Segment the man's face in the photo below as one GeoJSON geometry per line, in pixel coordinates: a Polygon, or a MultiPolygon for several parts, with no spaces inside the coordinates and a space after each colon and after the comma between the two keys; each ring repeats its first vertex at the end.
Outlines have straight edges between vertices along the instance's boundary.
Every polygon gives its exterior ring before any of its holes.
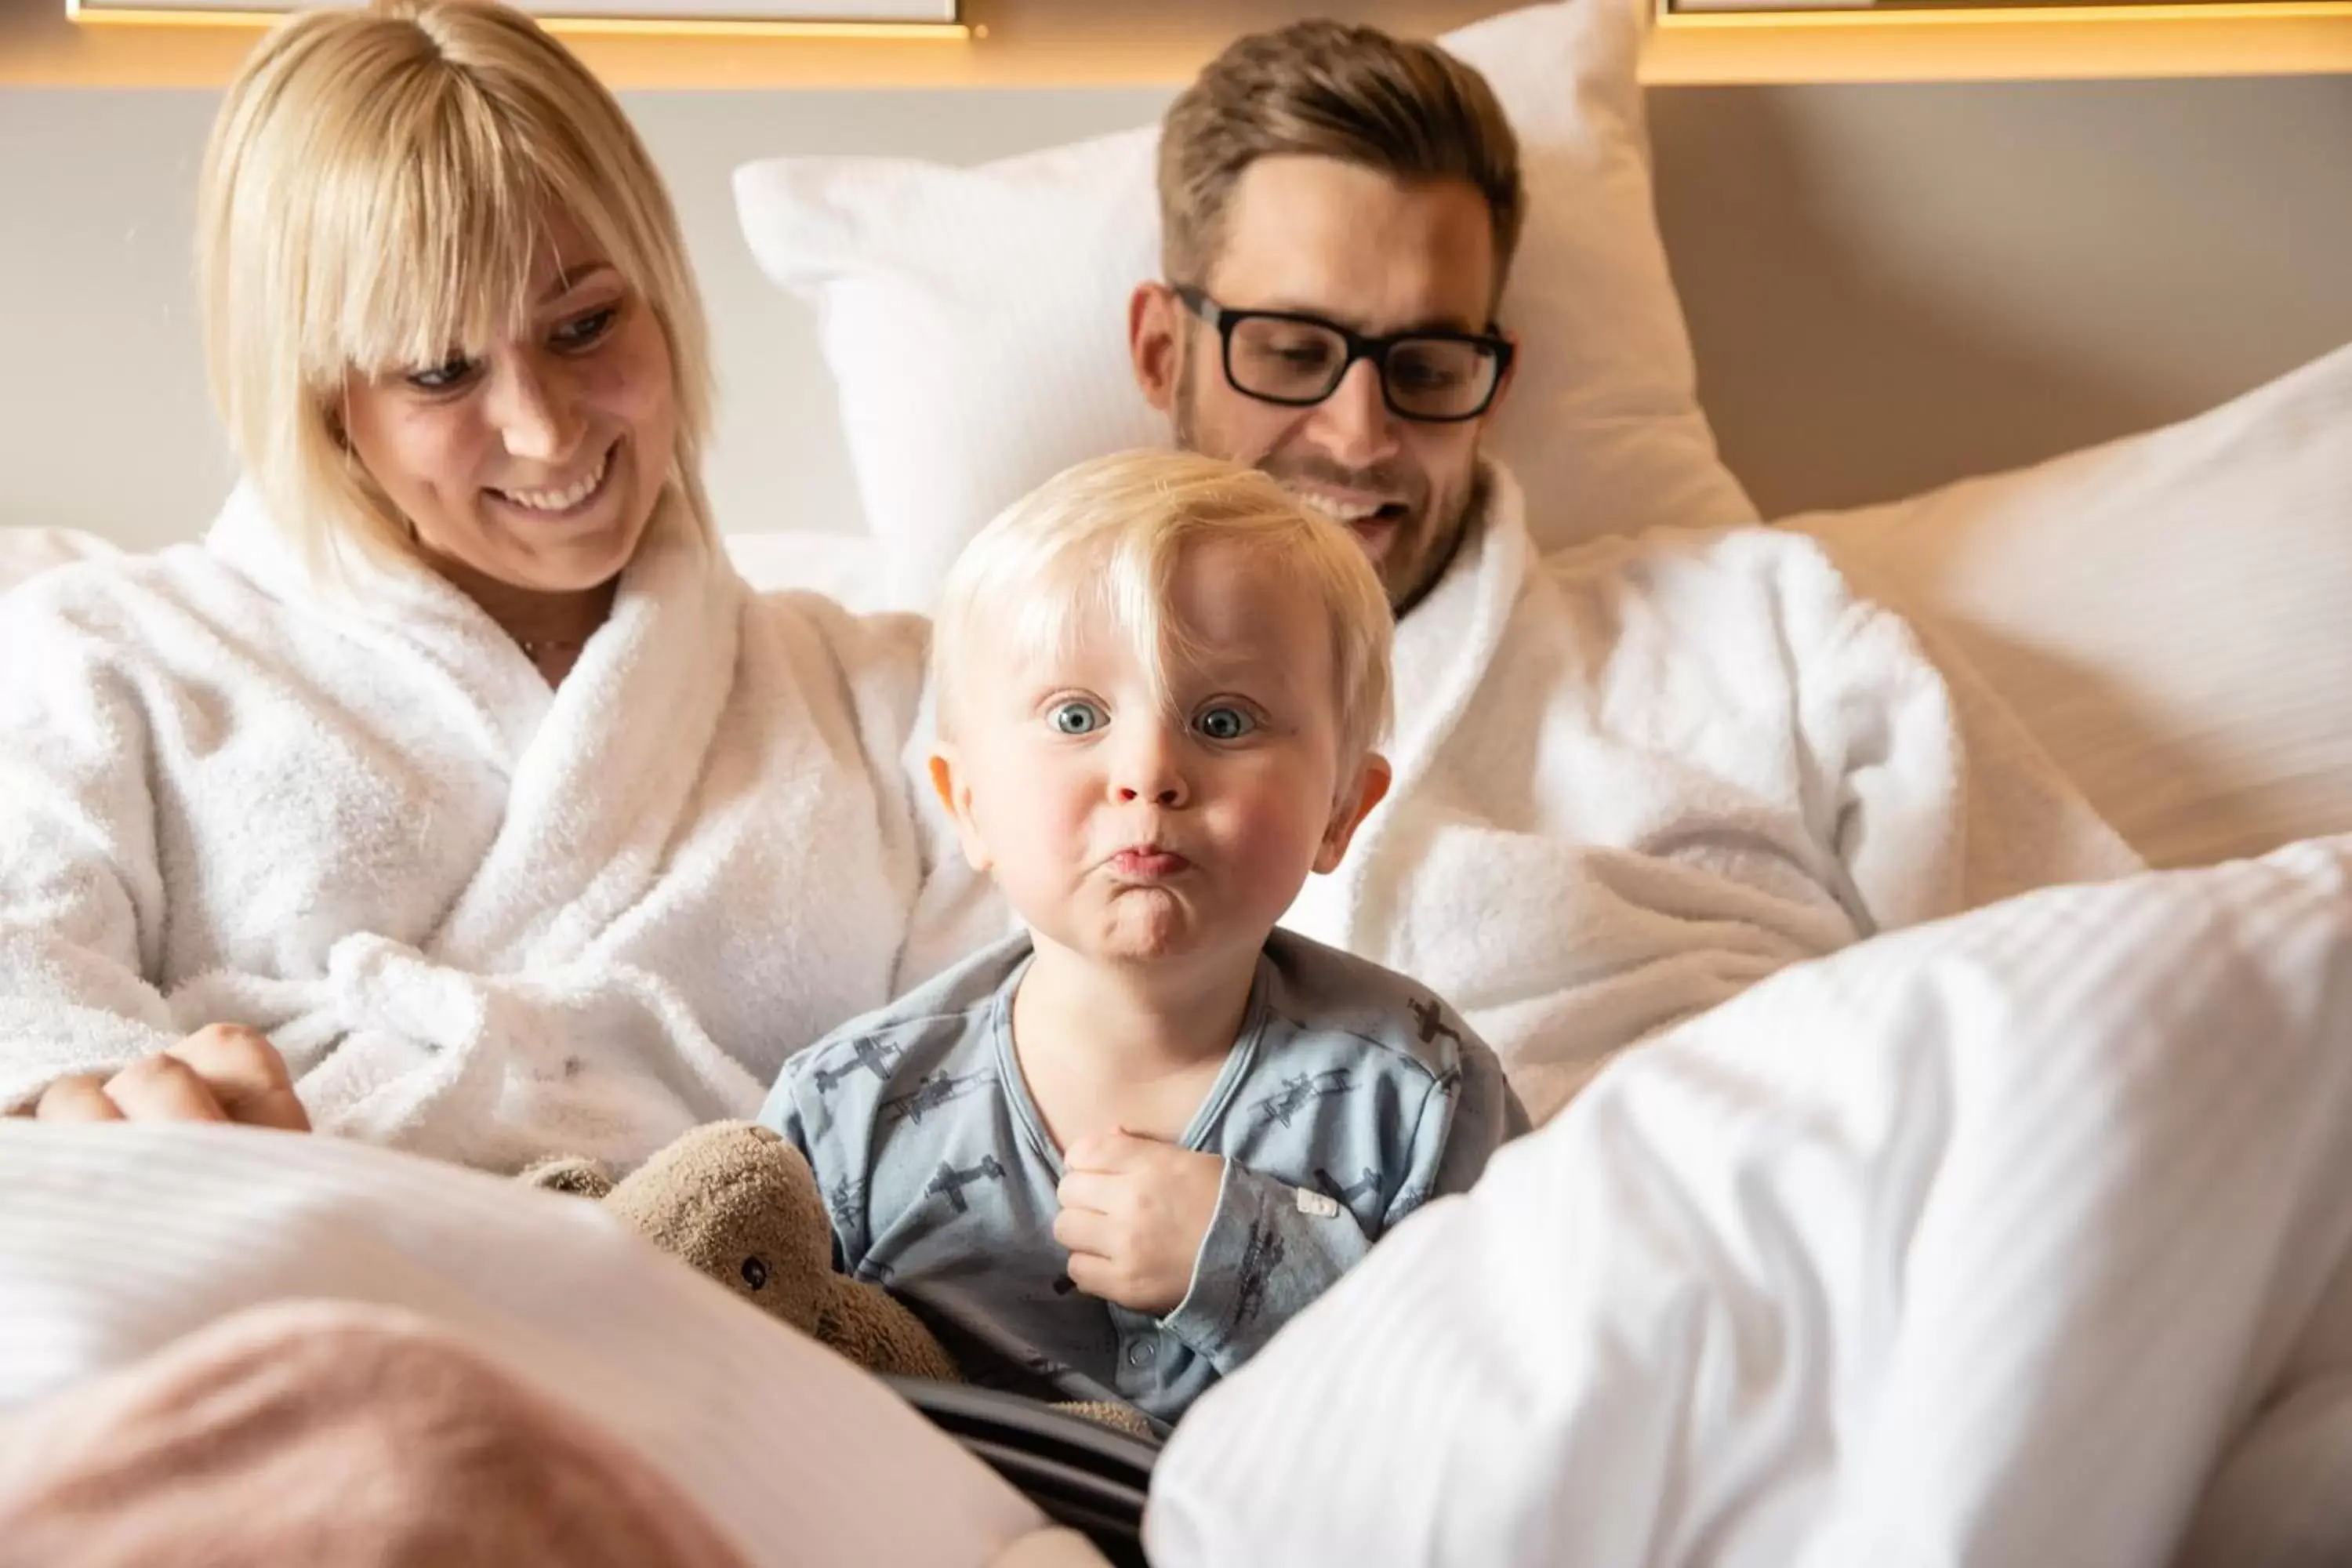
{"type": "MultiPolygon", "coordinates": [[[[1217,331],[1191,314],[1163,283],[1144,284],[1130,305],[1130,344],[1139,384],[1154,405],[1170,415],[1180,447],[1266,470],[1299,497],[1348,524],[1371,557],[1393,605],[1409,607],[1444,569],[1466,522],[1474,494],[1478,442],[1493,405],[1477,419],[1441,424],[1401,418],[1385,406],[1377,365],[1360,359],[1327,400],[1305,408],[1265,402],[1236,390],[1225,376],[1217,331]]],[[[1187,279],[1225,309],[1308,313],[1371,337],[1417,330],[1482,333],[1490,322],[1496,268],[1490,213],[1477,189],[1465,181],[1404,185],[1381,173],[1325,157],[1276,156],[1253,163],[1238,180],[1225,216],[1222,248],[1205,279],[1187,279]]]]}

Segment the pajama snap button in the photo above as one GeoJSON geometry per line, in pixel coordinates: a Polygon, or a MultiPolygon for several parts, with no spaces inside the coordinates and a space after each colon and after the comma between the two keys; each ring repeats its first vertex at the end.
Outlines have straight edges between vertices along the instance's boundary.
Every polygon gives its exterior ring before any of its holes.
{"type": "Polygon", "coordinates": [[[1156,1360],[1159,1347],[1155,1340],[1140,1340],[1130,1344],[1126,1355],[1130,1365],[1139,1368],[1147,1367],[1156,1360]]]}

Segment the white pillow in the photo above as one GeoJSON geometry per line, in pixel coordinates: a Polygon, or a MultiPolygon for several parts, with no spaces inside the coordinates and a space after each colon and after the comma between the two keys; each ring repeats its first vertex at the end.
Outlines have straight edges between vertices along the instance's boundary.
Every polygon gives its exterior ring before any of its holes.
{"type": "Polygon", "coordinates": [[[762,592],[802,591],[820,594],[856,612],[869,612],[887,607],[882,589],[881,552],[876,541],[864,535],[813,531],[783,531],[724,535],[723,544],[738,572],[753,589],[762,592]]]}
{"type": "Polygon", "coordinates": [[[1890,505],[1790,520],[1822,541],[1862,590],[1902,609],[1958,648],[2128,841],[2158,867],[2257,855],[2289,840],[2352,831],[2352,348],[2347,348],[2210,413],[2177,426],[1890,505]]]}
{"type": "Polygon", "coordinates": [[[93,535],[68,529],[55,528],[0,527],[0,594],[47,568],[90,557],[120,553],[118,547],[93,535]]]}
{"type": "MultiPolygon", "coordinates": [[[[1135,284],[1160,272],[1152,127],[968,169],[882,157],[792,157],[745,165],[735,174],[740,217],[756,260],[776,283],[815,305],[869,531],[888,544],[899,602],[922,605],[964,541],[996,510],[1067,464],[1112,450],[1164,444],[1166,428],[1133,386],[1125,342],[1126,302],[1135,284]]],[[[1500,319],[1523,339],[1518,380],[1492,432],[1492,449],[1517,471],[1530,497],[1529,521],[1546,547],[1656,524],[1753,521],[1753,507],[1720,459],[1696,397],[1694,360],[1654,219],[1637,59],[1649,9],[1641,0],[1569,0],[1507,14],[1446,35],[1441,44],[1486,74],[1520,136],[1530,212],[1500,319]]]]}

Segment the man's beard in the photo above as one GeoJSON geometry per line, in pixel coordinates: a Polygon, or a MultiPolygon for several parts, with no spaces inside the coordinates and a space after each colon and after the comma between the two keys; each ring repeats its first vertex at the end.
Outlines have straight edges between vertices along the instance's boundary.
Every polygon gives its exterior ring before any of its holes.
{"type": "MultiPolygon", "coordinates": [[[[1449,566],[1474,515],[1483,508],[1487,487],[1483,468],[1457,498],[1450,498],[1442,515],[1432,515],[1433,499],[1425,478],[1414,470],[1381,465],[1360,469],[1348,468],[1309,450],[1297,455],[1268,454],[1255,466],[1286,484],[1300,482],[1395,497],[1402,503],[1402,514],[1383,517],[1392,530],[1385,555],[1372,562],[1395,615],[1401,617],[1424,597],[1449,566]]],[[[1201,439],[1194,401],[1194,355],[1182,352],[1173,397],[1173,435],[1179,449],[1230,459],[1232,453],[1210,449],[1201,439]]]]}

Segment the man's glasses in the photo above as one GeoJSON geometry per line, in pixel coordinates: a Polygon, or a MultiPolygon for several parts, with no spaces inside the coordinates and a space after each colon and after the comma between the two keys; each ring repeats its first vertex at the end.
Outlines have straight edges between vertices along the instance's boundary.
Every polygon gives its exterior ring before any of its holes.
{"type": "Polygon", "coordinates": [[[1365,337],[1336,323],[1297,312],[1226,309],[1193,287],[1172,289],[1187,310],[1220,333],[1223,373],[1233,388],[1263,401],[1290,406],[1310,406],[1330,397],[1358,359],[1370,359],[1378,369],[1386,407],[1400,418],[1437,424],[1477,418],[1490,406],[1512,358],[1513,345],[1499,335],[1420,331],[1379,337],[1365,337]]]}

